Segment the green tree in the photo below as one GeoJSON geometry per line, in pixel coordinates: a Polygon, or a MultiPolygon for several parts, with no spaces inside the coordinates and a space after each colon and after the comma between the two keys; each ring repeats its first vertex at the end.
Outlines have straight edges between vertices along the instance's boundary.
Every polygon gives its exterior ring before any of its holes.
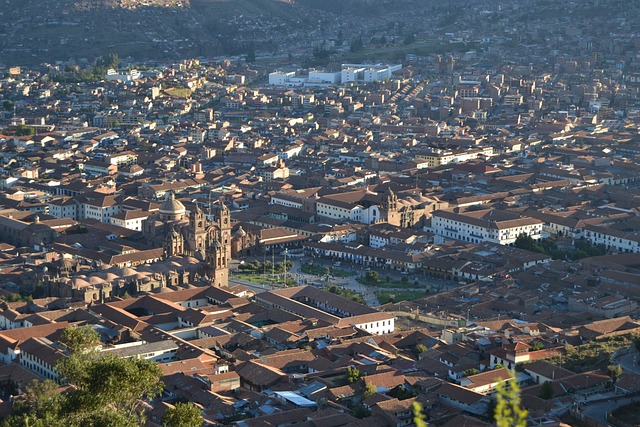
{"type": "Polygon", "coordinates": [[[417,355],[419,355],[426,351],[427,351],[427,347],[423,344],[417,344],[414,349],[414,353],[417,355]]]}
{"type": "Polygon", "coordinates": [[[617,365],[610,365],[607,367],[607,371],[608,375],[612,378],[613,382],[615,383],[622,374],[624,372],[619,364],[617,365]]]}
{"type": "Polygon", "coordinates": [[[255,62],[256,58],[256,53],[255,48],[252,43],[248,48],[247,53],[246,61],[249,63],[251,63],[255,62]]]}
{"type": "Polygon", "coordinates": [[[422,405],[419,402],[415,401],[412,403],[412,407],[413,421],[416,427],[427,427],[427,423],[426,423],[422,405]]]}
{"type": "Polygon", "coordinates": [[[60,411],[62,401],[62,397],[59,393],[59,386],[54,381],[48,380],[43,381],[35,380],[28,385],[23,402],[19,400],[14,403],[12,410],[12,415],[5,419],[3,425],[8,427],[19,426],[39,426],[60,425],[61,421],[58,415],[60,411]]]}
{"type": "Polygon", "coordinates": [[[148,399],[156,396],[162,391],[162,384],[159,379],[161,372],[156,364],[148,360],[135,358],[126,359],[111,355],[102,357],[88,366],[86,380],[84,386],[71,395],[73,403],[77,403],[80,410],[93,409],[93,411],[106,407],[115,409],[119,413],[125,414],[128,418],[135,418],[139,416],[138,410],[141,404],[141,399],[148,399]]]}
{"type": "Polygon", "coordinates": [[[555,393],[553,386],[553,383],[550,381],[546,381],[542,386],[540,390],[539,396],[541,399],[548,400],[553,398],[555,393]]]}
{"type": "Polygon", "coordinates": [[[326,48],[324,44],[323,45],[314,47],[313,51],[313,55],[316,60],[325,60],[330,57],[331,52],[326,48]]]}
{"type": "Polygon", "coordinates": [[[353,411],[353,414],[355,417],[360,419],[368,417],[371,415],[371,411],[366,407],[362,404],[356,406],[353,411]]]}
{"type": "Polygon", "coordinates": [[[103,355],[98,351],[99,335],[89,327],[75,328],[71,327],[64,330],[59,342],[68,354],[55,366],[62,380],[74,385],[66,394],[59,394],[55,385],[49,381],[30,386],[23,408],[18,407],[5,423],[7,427],[63,426],[76,427],[92,426],[125,427],[139,426],[144,423],[144,413],[140,410],[143,400],[157,396],[162,391],[162,384],[159,379],[161,372],[154,362],[143,359],[126,359],[111,355],[103,355]]]}
{"type": "Polygon", "coordinates": [[[84,326],[80,327],[71,327],[65,328],[59,340],[59,344],[67,351],[69,357],[60,359],[55,368],[66,382],[71,383],[79,387],[84,387],[88,380],[89,370],[90,365],[94,363],[99,356],[100,335],[89,326],[84,326]]]}
{"type": "Polygon", "coordinates": [[[120,62],[119,55],[113,52],[101,57],[100,57],[94,61],[94,67],[105,70],[110,68],[115,69],[119,68],[120,62]]]}
{"type": "Polygon", "coordinates": [[[363,393],[363,398],[365,399],[371,396],[377,392],[377,387],[372,383],[368,383],[365,385],[365,389],[363,393]]]}
{"type": "Polygon", "coordinates": [[[365,280],[370,283],[372,283],[374,284],[379,282],[380,278],[378,272],[371,270],[366,273],[365,280]]]}
{"type": "Polygon", "coordinates": [[[86,325],[81,327],[71,327],[65,328],[58,342],[72,355],[84,354],[97,351],[100,344],[100,336],[97,331],[90,326],[86,325]]]}
{"type": "Polygon", "coordinates": [[[364,45],[363,41],[361,37],[358,38],[353,40],[350,46],[350,51],[353,53],[360,52],[364,50],[364,45]]]}
{"type": "Polygon", "coordinates": [[[3,101],[3,109],[7,111],[9,111],[13,110],[14,106],[14,104],[13,100],[9,99],[3,101]]]}
{"type": "Polygon", "coordinates": [[[203,423],[203,418],[200,410],[192,401],[187,403],[178,403],[172,408],[168,410],[162,418],[163,427],[201,427],[203,423]]]}
{"type": "Polygon", "coordinates": [[[35,129],[33,127],[21,124],[18,124],[16,128],[16,136],[29,136],[34,134],[35,133],[35,129]]]}
{"type": "Polygon", "coordinates": [[[546,253],[545,248],[541,244],[537,242],[531,237],[525,233],[521,233],[516,239],[514,246],[520,249],[528,250],[534,252],[542,253],[546,253]]]}
{"type": "Polygon", "coordinates": [[[528,411],[520,406],[520,389],[516,381],[513,377],[510,381],[499,383],[496,389],[496,405],[493,417],[498,427],[526,427],[528,411]]]}
{"type": "Polygon", "coordinates": [[[465,377],[477,374],[480,372],[478,370],[474,368],[470,368],[470,369],[465,370],[462,372],[462,376],[465,377]]]}
{"type": "Polygon", "coordinates": [[[530,348],[531,351],[535,351],[542,350],[544,347],[543,343],[540,341],[537,340],[533,342],[530,348]]]}
{"type": "Polygon", "coordinates": [[[348,383],[351,384],[358,380],[361,376],[361,372],[356,368],[352,367],[347,367],[345,374],[345,378],[348,383]]]}
{"type": "Polygon", "coordinates": [[[412,33],[410,33],[406,35],[403,41],[403,42],[405,45],[409,45],[415,42],[415,35],[412,33]]]}

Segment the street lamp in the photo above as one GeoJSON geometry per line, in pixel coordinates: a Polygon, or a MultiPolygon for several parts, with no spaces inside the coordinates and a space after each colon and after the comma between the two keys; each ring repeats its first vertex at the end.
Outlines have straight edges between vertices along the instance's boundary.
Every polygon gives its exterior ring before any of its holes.
{"type": "Polygon", "coordinates": [[[286,247],[284,251],[284,255],[283,272],[284,270],[283,277],[283,283],[284,287],[287,287],[286,276],[287,278],[287,253],[288,249],[286,247]]]}

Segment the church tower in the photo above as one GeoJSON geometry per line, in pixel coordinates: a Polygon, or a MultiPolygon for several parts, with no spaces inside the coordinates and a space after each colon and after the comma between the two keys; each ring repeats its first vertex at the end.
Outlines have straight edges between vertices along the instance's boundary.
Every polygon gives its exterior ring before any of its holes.
{"type": "Polygon", "coordinates": [[[184,251],[184,241],[182,236],[173,227],[170,232],[165,236],[164,243],[164,257],[179,256],[183,255],[184,251]]]}
{"type": "Polygon", "coordinates": [[[206,252],[207,274],[211,279],[214,286],[228,286],[228,269],[231,258],[231,230],[230,211],[221,200],[213,221],[216,232],[209,245],[206,252]]]}
{"type": "Polygon", "coordinates": [[[225,248],[217,241],[215,239],[207,249],[206,253],[207,275],[211,280],[211,286],[221,287],[228,286],[228,265],[229,259],[227,256],[225,248]]]}
{"type": "Polygon", "coordinates": [[[230,216],[230,211],[226,205],[220,200],[220,208],[218,212],[218,216],[217,220],[218,222],[218,226],[221,232],[220,239],[221,237],[221,242],[226,248],[230,254],[231,225],[230,216]]]}
{"type": "Polygon", "coordinates": [[[400,215],[398,211],[398,201],[397,197],[393,191],[390,188],[387,193],[383,198],[380,206],[381,214],[381,218],[386,217],[387,222],[392,225],[399,226],[400,224],[400,215]]]}
{"type": "Polygon", "coordinates": [[[208,244],[207,239],[207,234],[208,222],[203,211],[197,203],[195,208],[191,213],[189,217],[188,242],[188,248],[191,255],[199,259],[206,249],[208,244]]]}

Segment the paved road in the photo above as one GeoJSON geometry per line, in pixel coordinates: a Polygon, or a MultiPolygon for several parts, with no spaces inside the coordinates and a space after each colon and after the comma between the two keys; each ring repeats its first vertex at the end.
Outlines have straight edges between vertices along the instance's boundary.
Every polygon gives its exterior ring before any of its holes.
{"type": "MultiPolygon", "coordinates": [[[[582,413],[602,423],[607,424],[607,414],[616,408],[635,401],[640,401],[640,396],[636,396],[624,398],[622,395],[617,395],[610,393],[609,399],[603,402],[593,403],[587,406],[582,406],[581,409],[582,413]]],[[[637,361],[640,356],[636,351],[634,346],[630,346],[630,354],[623,355],[613,360],[613,363],[620,365],[625,372],[631,372],[640,374],[640,368],[637,363],[637,361]]],[[[605,396],[598,395],[591,398],[591,399],[596,398],[600,399],[605,396]]]]}
{"type": "Polygon", "coordinates": [[[608,401],[598,403],[594,403],[587,406],[582,406],[582,413],[599,422],[607,424],[607,414],[617,408],[629,403],[640,400],[640,396],[628,397],[630,398],[613,397],[608,401]]]}
{"type": "Polygon", "coordinates": [[[631,372],[635,373],[640,374],[640,366],[638,366],[638,360],[640,360],[639,354],[632,347],[632,351],[630,354],[622,356],[616,359],[614,362],[619,364],[625,372],[631,372]]]}

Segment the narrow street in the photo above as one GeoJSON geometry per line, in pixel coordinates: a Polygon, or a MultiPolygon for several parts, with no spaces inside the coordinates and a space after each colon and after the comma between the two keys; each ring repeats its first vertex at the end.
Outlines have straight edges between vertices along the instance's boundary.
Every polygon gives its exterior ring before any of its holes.
{"type": "Polygon", "coordinates": [[[588,406],[582,406],[581,413],[601,423],[607,424],[607,414],[619,407],[639,400],[640,398],[637,396],[625,398],[622,396],[616,396],[604,402],[593,403],[588,406]]]}
{"type": "Polygon", "coordinates": [[[627,354],[615,359],[615,362],[620,365],[625,372],[632,372],[640,375],[640,367],[638,366],[639,354],[635,350],[635,348],[631,348],[631,353],[627,354]]]}

